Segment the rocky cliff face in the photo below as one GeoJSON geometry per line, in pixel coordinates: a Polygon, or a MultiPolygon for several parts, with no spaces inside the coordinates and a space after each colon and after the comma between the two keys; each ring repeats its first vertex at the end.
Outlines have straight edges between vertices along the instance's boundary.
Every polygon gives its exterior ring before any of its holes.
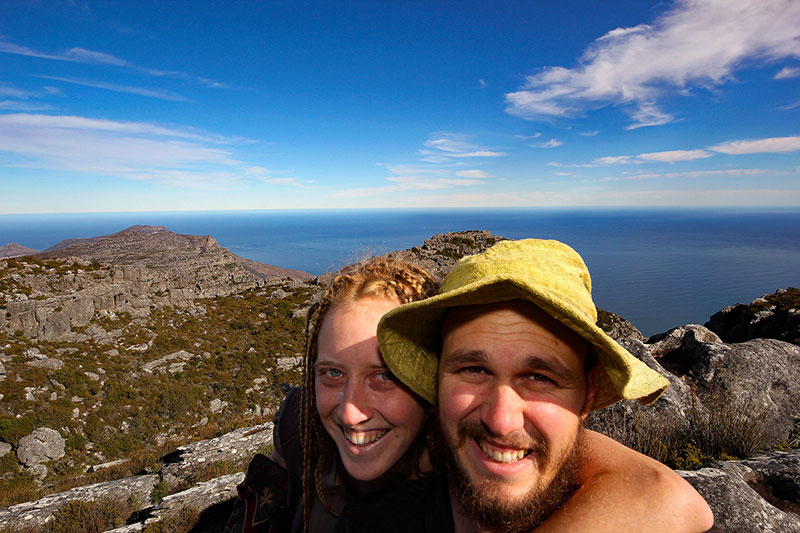
{"type": "Polygon", "coordinates": [[[241,258],[219,246],[213,237],[176,234],[160,226],[134,226],[113,235],[64,241],[34,257],[0,262],[0,276],[4,277],[0,290],[0,313],[0,331],[13,332],[20,331],[27,337],[36,337],[49,340],[75,337],[75,329],[87,326],[92,318],[102,313],[129,313],[136,317],[146,316],[151,308],[168,305],[188,307],[195,299],[226,296],[235,292],[290,280],[297,281],[307,280],[312,277],[304,272],[276,267],[241,258]]]}
{"type": "Polygon", "coordinates": [[[716,333],[726,342],[741,342],[755,338],[771,338],[785,341],[800,345],[800,289],[790,287],[786,289],[781,289],[772,294],[763,295],[747,305],[741,303],[727,307],[712,316],[705,326],[716,333]]]}
{"type": "Polygon", "coordinates": [[[35,250],[21,245],[16,243],[10,243],[4,246],[0,246],[0,259],[4,259],[34,254],[39,252],[39,250],[35,250]]]}

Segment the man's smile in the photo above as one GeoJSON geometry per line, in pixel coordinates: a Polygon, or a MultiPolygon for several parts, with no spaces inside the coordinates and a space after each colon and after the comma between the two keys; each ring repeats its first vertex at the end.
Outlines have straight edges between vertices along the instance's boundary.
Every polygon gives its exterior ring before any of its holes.
{"type": "Polygon", "coordinates": [[[533,450],[528,448],[528,449],[511,448],[505,447],[500,447],[490,444],[484,440],[480,440],[475,437],[475,441],[487,457],[498,463],[515,463],[531,454],[533,450]]]}

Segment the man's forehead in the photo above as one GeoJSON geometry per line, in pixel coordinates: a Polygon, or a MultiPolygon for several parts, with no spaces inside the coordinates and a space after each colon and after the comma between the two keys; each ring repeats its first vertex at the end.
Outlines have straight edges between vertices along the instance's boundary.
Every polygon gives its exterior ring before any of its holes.
{"type": "Polygon", "coordinates": [[[554,342],[572,346],[582,359],[585,352],[586,341],[582,337],[531,302],[523,300],[510,300],[495,303],[454,307],[447,310],[442,322],[441,338],[443,347],[449,338],[450,343],[459,341],[457,337],[452,337],[453,332],[468,326],[472,333],[472,337],[491,336],[501,335],[508,329],[508,340],[519,340],[517,335],[518,328],[513,326],[522,322],[531,322],[551,335],[554,342]],[[509,320],[497,320],[498,316],[508,317],[509,320]]]}

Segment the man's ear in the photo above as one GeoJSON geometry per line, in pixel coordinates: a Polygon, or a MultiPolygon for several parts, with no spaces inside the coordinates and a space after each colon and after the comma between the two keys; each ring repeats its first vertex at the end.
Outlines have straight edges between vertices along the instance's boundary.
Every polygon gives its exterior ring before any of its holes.
{"type": "Polygon", "coordinates": [[[595,365],[593,369],[587,374],[587,392],[585,402],[582,410],[581,417],[582,420],[586,418],[591,409],[594,404],[596,395],[598,376],[600,369],[600,365],[595,365]]]}

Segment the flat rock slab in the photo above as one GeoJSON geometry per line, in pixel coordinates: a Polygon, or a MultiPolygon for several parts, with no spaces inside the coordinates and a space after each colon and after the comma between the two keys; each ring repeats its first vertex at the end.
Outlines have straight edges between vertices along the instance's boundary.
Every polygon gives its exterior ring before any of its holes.
{"type": "Polygon", "coordinates": [[[127,498],[134,495],[143,505],[149,503],[150,494],[160,478],[157,474],[148,474],[75,488],[67,491],[47,496],[37,501],[18,504],[0,511],[0,528],[15,526],[41,526],[49,520],[58,509],[68,502],[75,500],[94,501],[106,498],[127,498]]]}

